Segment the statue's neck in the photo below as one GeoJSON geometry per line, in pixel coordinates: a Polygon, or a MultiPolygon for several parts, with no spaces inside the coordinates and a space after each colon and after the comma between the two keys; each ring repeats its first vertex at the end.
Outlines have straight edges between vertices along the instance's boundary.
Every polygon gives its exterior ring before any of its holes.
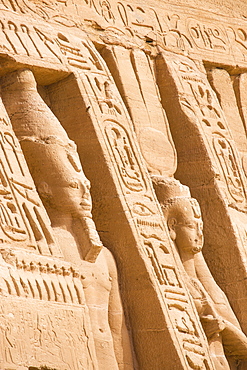
{"type": "Polygon", "coordinates": [[[72,220],[73,220],[70,214],[64,213],[64,214],[55,210],[56,209],[53,209],[49,210],[49,215],[52,225],[52,227],[56,227],[64,229],[71,232],[72,230],[72,220]]]}
{"type": "Polygon", "coordinates": [[[185,251],[180,252],[179,250],[180,257],[186,272],[187,272],[188,276],[189,276],[192,278],[198,278],[196,273],[195,262],[194,257],[195,259],[195,254],[191,252],[185,251]]]}

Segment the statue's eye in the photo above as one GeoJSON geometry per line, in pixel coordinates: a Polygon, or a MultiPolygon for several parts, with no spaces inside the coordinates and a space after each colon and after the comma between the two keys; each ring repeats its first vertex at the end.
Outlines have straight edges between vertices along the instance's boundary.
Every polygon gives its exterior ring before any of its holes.
{"type": "Polygon", "coordinates": [[[186,224],[186,228],[187,227],[191,229],[196,229],[196,225],[191,223],[190,224],[186,224]]]}
{"type": "Polygon", "coordinates": [[[77,181],[73,181],[68,185],[73,188],[79,189],[79,183],[77,181]]]}

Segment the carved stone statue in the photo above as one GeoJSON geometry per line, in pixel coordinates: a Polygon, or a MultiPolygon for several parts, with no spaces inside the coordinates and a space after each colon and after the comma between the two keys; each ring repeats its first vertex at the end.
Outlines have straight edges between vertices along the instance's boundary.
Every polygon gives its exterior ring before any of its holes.
{"type": "Polygon", "coordinates": [[[66,132],[37,92],[36,83],[31,70],[20,70],[5,77],[2,86],[2,95],[15,132],[20,142],[37,189],[50,217],[53,229],[66,259],[79,267],[85,294],[86,302],[89,309],[99,369],[133,369],[130,344],[119,292],[117,270],[114,260],[110,252],[102,246],[91,214],[92,204],[90,193],[90,184],[83,172],[74,142],[69,139],[66,132]]]}
{"type": "Polygon", "coordinates": [[[203,241],[203,223],[198,202],[192,198],[188,187],[183,185],[179,181],[169,178],[164,178],[153,175],[153,182],[158,199],[159,200],[168,226],[170,237],[176,246],[185,270],[185,281],[193,299],[203,327],[209,343],[210,352],[217,370],[230,369],[226,356],[247,360],[247,339],[241,329],[237,319],[229,304],[227,299],[224,293],[216,283],[206,263],[202,253],[203,241]]]}
{"type": "Polygon", "coordinates": [[[247,370],[247,59],[247,0],[21,0],[0,0],[0,370],[186,370],[247,370]]]}

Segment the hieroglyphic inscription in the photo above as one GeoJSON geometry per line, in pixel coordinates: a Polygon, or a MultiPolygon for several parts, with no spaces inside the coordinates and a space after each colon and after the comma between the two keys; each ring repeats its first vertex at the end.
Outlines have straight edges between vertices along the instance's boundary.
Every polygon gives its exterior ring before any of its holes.
{"type": "Polygon", "coordinates": [[[215,94],[210,86],[205,73],[199,71],[193,62],[188,59],[176,57],[172,59],[172,67],[175,78],[181,84],[183,95],[180,101],[182,108],[189,116],[193,118],[192,122],[200,125],[202,134],[205,140],[205,144],[211,154],[214,165],[217,165],[217,170],[215,176],[225,182],[228,190],[228,194],[229,202],[235,207],[239,207],[244,211],[246,207],[246,193],[245,195],[246,182],[241,163],[238,151],[233,141],[226,119],[215,94]]]}
{"type": "Polygon", "coordinates": [[[135,228],[139,236],[138,245],[155,279],[159,293],[162,297],[164,303],[168,309],[169,317],[174,326],[177,337],[189,368],[194,369],[210,369],[211,362],[208,357],[203,335],[196,323],[197,319],[193,315],[190,304],[190,300],[177,270],[166,234],[164,223],[158,207],[155,201],[151,184],[145,179],[146,175],[143,168],[141,160],[138,155],[138,149],[133,141],[129,118],[122,104],[119,94],[116,89],[112,87],[111,99],[117,103],[123,113],[117,116],[113,110],[102,111],[100,107],[101,101],[96,97],[92,87],[95,83],[96,79],[100,79],[102,85],[106,81],[110,85],[114,85],[104,63],[93,47],[88,43],[86,52],[82,46],[82,54],[94,55],[93,62],[88,60],[89,69],[76,68],[74,72],[78,79],[78,83],[82,94],[86,95],[87,114],[96,115],[97,129],[101,132],[102,140],[106,145],[117,177],[126,200],[129,211],[135,222],[135,228]]]}
{"type": "Polygon", "coordinates": [[[237,165],[237,159],[235,156],[234,150],[232,147],[230,142],[225,138],[218,134],[215,134],[213,140],[214,149],[217,154],[222,167],[228,189],[232,197],[237,202],[244,202],[246,194],[245,193],[244,185],[242,181],[241,176],[239,169],[237,165]]]}
{"type": "Polygon", "coordinates": [[[61,254],[53,239],[49,220],[40,200],[29,172],[18,141],[14,133],[8,116],[1,100],[0,102],[0,151],[1,155],[0,164],[0,218],[1,242],[11,244],[15,247],[28,247],[34,249],[45,255],[54,254],[60,255],[61,254]]]}
{"type": "MultiPolygon", "coordinates": [[[[87,111],[90,116],[94,114],[97,119],[97,127],[100,131],[113,165],[116,170],[116,174],[131,215],[133,215],[134,225],[139,236],[138,244],[147,264],[151,268],[150,273],[156,285],[156,275],[159,274],[157,293],[162,291],[163,304],[167,308],[169,319],[173,325],[176,337],[183,350],[183,355],[190,369],[212,368],[207,352],[203,335],[198,326],[197,319],[190,305],[189,297],[182,283],[167,241],[165,227],[154,199],[151,186],[145,178],[146,174],[144,169],[131,133],[128,115],[115,86],[100,57],[92,45],[78,38],[71,42],[67,34],[58,32],[55,38],[42,28],[38,26],[30,31],[29,27],[23,27],[19,24],[6,22],[3,26],[3,34],[11,46],[14,53],[35,58],[41,56],[37,47],[33,48],[33,38],[36,37],[50,56],[60,63],[64,63],[70,67],[77,77],[79,82],[86,90],[87,111]],[[152,215],[136,215],[133,210],[138,203],[142,209],[153,207],[152,215]],[[167,296],[162,289],[163,285],[172,287],[172,291],[167,296]],[[175,286],[179,286],[179,300],[173,299],[176,295],[175,286]],[[185,335],[190,335],[189,341],[191,348],[186,344],[185,335]],[[198,356],[197,344],[202,349],[198,356]],[[135,201],[138,195],[141,202],[135,201]]],[[[60,264],[46,265],[19,259],[13,269],[8,267],[10,279],[13,285],[17,295],[43,300],[54,300],[60,304],[65,302],[70,304],[79,302],[78,287],[76,290],[76,280],[79,285],[77,273],[72,274],[64,271],[60,264]]],[[[45,353],[49,352],[47,365],[56,363],[63,369],[63,364],[55,360],[59,357],[63,359],[63,354],[56,342],[56,337],[68,337],[69,333],[56,333],[53,324],[40,315],[38,321],[36,335],[43,351],[38,358],[41,363],[45,353]],[[49,342],[56,343],[56,348],[48,347],[49,342]]],[[[143,9],[129,9],[133,19],[132,24],[137,27],[141,26],[144,32],[151,30],[141,18],[141,14],[146,14],[143,9]]],[[[104,1],[102,15],[105,20],[114,20],[108,3],[104,1]]],[[[73,359],[65,365],[65,369],[90,368],[89,364],[80,363],[79,366],[73,359]]],[[[70,347],[73,354],[73,350],[77,345],[70,334],[69,342],[64,344],[64,348],[70,347]]],[[[11,351],[10,363],[19,363],[18,351],[11,351]]],[[[14,343],[15,329],[10,328],[8,335],[9,341],[14,343]]],[[[31,221],[30,208],[25,208],[25,216],[31,221]]],[[[35,227],[36,223],[32,224],[32,233],[36,232],[38,239],[39,231],[35,227]]],[[[163,315],[167,315],[165,308],[163,315]]],[[[174,19],[170,18],[171,24],[174,19]]]]}
{"type": "MultiPolygon", "coordinates": [[[[179,50],[185,53],[197,54],[203,51],[207,53],[206,60],[214,59],[215,54],[222,56],[233,62],[237,60],[244,63],[247,59],[247,32],[244,25],[229,25],[206,17],[205,21],[195,17],[189,17],[176,11],[160,12],[151,7],[132,5],[124,2],[112,3],[106,1],[96,2],[86,2],[75,5],[74,14],[70,13],[65,3],[40,5],[32,2],[26,2],[21,1],[8,2],[4,1],[1,11],[0,34],[0,53],[4,55],[13,54],[22,57],[27,62],[32,59],[32,63],[48,63],[65,66],[66,55],[68,64],[81,68],[86,68],[85,56],[81,55],[80,46],[69,44],[68,39],[62,32],[56,32],[40,21],[41,18],[51,19],[71,27],[83,28],[81,21],[84,17],[86,22],[95,15],[105,31],[116,41],[119,37],[118,33],[131,43],[136,38],[135,43],[146,42],[155,47],[159,45],[168,50],[179,50]],[[40,20],[36,25],[31,25],[29,20],[25,13],[30,14],[40,20]],[[85,11],[90,9],[89,15],[85,18],[85,11]],[[18,13],[22,14],[22,18],[18,17],[18,13]]],[[[103,41],[113,43],[112,39],[102,35],[103,41]]]]}
{"type": "Polygon", "coordinates": [[[176,272],[176,268],[172,264],[172,260],[168,265],[169,257],[169,253],[160,242],[160,245],[154,244],[149,240],[149,241],[145,243],[145,250],[147,255],[150,260],[153,270],[160,285],[160,289],[167,303],[173,323],[180,334],[188,362],[192,369],[207,369],[208,364],[205,358],[205,350],[199,339],[199,334],[194,321],[189,312],[189,301],[176,272]]]}
{"type": "Polygon", "coordinates": [[[17,250],[2,248],[0,251],[1,266],[0,283],[0,295],[5,296],[9,295],[22,297],[39,299],[39,300],[59,302],[73,304],[85,304],[83,288],[80,273],[76,266],[71,265],[70,263],[53,258],[52,260],[44,256],[26,255],[17,250]]]}
{"type": "Polygon", "coordinates": [[[188,19],[187,24],[189,31],[191,37],[194,43],[199,49],[206,50],[213,50],[217,52],[228,53],[229,51],[229,46],[227,37],[226,33],[222,28],[217,25],[205,22],[202,22],[195,19],[188,19]]]}
{"type": "Polygon", "coordinates": [[[122,97],[127,107],[131,117],[141,151],[146,163],[149,172],[163,174],[167,176],[173,175],[176,169],[176,154],[171,137],[166,116],[161,104],[158,89],[155,82],[152,59],[141,50],[129,50],[119,46],[108,46],[103,49],[102,55],[108,65],[118,87],[122,93],[122,97]]]}
{"type": "Polygon", "coordinates": [[[125,129],[121,127],[118,123],[112,121],[107,124],[105,129],[108,140],[113,152],[115,159],[117,166],[118,164],[119,173],[126,187],[131,190],[139,192],[140,191],[145,190],[145,183],[142,175],[139,170],[139,166],[135,155],[130,142],[129,136],[125,129]]]}
{"type": "MultiPolygon", "coordinates": [[[[68,27],[76,27],[84,31],[83,20],[93,28],[104,30],[114,38],[118,33],[124,35],[129,41],[139,43],[141,39],[143,44],[148,43],[153,46],[160,45],[169,50],[179,50],[185,53],[192,53],[197,54],[202,51],[206,52],[205,58],[214,59],[215,54],[225,56],[225,61],[228,55],[233,63],[237,59],[241,62],[247,62],[247,48],[246,30],[244,22],[237,24],[227,21],[222,17],[212,17],[212,14],[193,12],[193,17],[188,15],[189,11],[183,13],[170,4],[169,11],[159,4],[160,7],[152,7],[145,4],[134,4],[123,1],[115,2],[105,1],[75,1],[68,6],[67,1],[49,2],[51,1],[42,2],[19,0],[12,1],[1,0],[1,11],[3,15],[1,19],[1,31],[0,39],[3,51],[12,51],[33,57],[49,58],[59,63],[63,60],[59,50],[59,46],[53,37],[44,28],[32,27],[27,24],[19,23],[5,18],[10,14],[12,19],[14,15],[20,14],[28,19],[28,15],[41,20],[51,20],[68,27]]],[[[106,36],[105,41],[111,42],[106,36]]],[[[77,59],[75,53],[72,59],[77,59]]]]}
{"type": "Polygon", "coordinates": [[[66,370],[97,369],[97,362],[95,356],[89,324],[87,318],[87,310],[85,306],[77,307],[61,306],[42,303],[42,309],[33,302],[29,302],[23,301],[21,307],[15,299],[11,301],[2,298],[0,310],[0,337],[1,347],[0,364],[1,368],[13,368],[13,366],[38,366],[54,367],[54,363],[59,369],[66,370]],[[53,315],[50,314],[52,308],[53,315]]]}
{"type": "Polygon", "coordinates": [[[34,25],[27,22],[26,24],[24,19],[10,17],[7,12],[1,16],[0,27],[0,53],[4,55],[14,55],[23,58],[27,61],[30,59],[39,63],[40,61],[48,63],[54,63],[54,67],[56,65],[63,64],[63,54],[57,41],[55,36],[52,36],[44,25],[34,25]]]}

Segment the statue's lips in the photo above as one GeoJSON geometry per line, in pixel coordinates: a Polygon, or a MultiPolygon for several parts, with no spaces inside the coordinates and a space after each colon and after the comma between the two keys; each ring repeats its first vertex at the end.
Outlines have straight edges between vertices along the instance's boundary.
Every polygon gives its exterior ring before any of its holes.
{"type": "Polygon", "coordinates": [[[88,200],[84,200],[80,202],[80,206],[84,208],[82,209],[89,210],[91,211],[92,205],[91,201],[90,200],[86,201],[88,200]]]}
{"type": "Polygon", "coordinates": [[[197,253],[201,251],[203,246],[202,245],[198,245],[198,246],[192,248],[192,253],[196,254],[197,253]]]}

